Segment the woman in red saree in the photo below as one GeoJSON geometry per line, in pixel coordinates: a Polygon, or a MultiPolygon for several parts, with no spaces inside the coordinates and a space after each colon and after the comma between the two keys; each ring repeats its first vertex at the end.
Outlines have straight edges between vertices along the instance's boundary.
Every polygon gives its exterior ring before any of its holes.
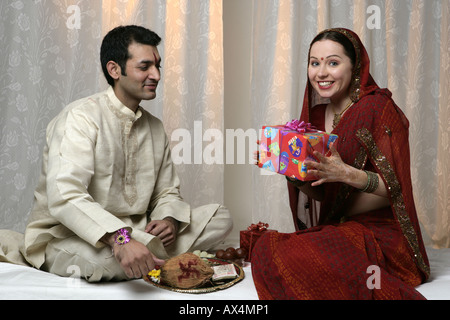
{"type": "MultiPolygon", "coordinates": [[[[308,62],[308,80],[300,120],[310,123],[320,130],[336,134],[340,137],[331,148],[331,154],[327,157],[316,154],[321,163],[305,162],[309,171],[316,175],[317,179],[313,184],[288,179],[290,203],[297,232],[288,234],[268,231],[258,241],[252,251],[252,272],[259,299],[425,299],[414,287],[424,282],[428,278],[430,270],[416,213],[411,184],[408,133],[409,121],[392,100],[390,91],[378,87],[369,72],[369,57],[359,37],[350,30],[338,28],[326,30],[318,34],[311,44],[308,62]],[[297,210],[303,206],[298,199],[300,192],[320,202],[317,225],[302,230],[304,224],[298,219],[297,210]]],[[[310,200],[309,210],[314,211],[315,207],[310,200]]]]}

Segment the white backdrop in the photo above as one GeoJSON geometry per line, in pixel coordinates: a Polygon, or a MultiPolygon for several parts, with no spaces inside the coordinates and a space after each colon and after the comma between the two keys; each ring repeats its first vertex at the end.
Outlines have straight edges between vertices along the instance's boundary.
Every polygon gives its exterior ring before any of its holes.
{"type": "MultiPolygon", "coordinates": [[[[29,214],[40,168],[46,125],[67,103],[106,88],[98,58],[101,40],[107,31],[120,24],[140,24],[155,30],[164,39],[159,49],[163,59],[162,79],[156,100],[144,103],[144,107],[163,120],[169,137],[176,129],[185,128],[194,136],[195,123],[201,123],[203,131],[212,128],[224,132],[224,117],[223,20],[232,21],[233,17],[223,16],[221,0],[42,0],[38,1],[2,0],[0,4],[0,166],[0,229],[23,231],[29,214]]],[[[391,90],[397,103],[405,112],[411,123],[410,135],[413,185],[418,212],[428,244],[445,247],[450,246],[450,162],[450,105],[448,96],[450,85],[450,0],[241,0],[253,2],[248,18],[252,23],[250,73],[237,81],[248,81],[251,85],[252,127],[256,130],[263,124],[283,123],[299,116],[306,79],[306,60],[309,43],[317,32],[328,27],[346,27],[355,30],[364,42],[372,60],[372,73],[378,84],[391,90]]],[[[233,200],[251,202],[251,220],[268,222],[272,228],[287,232],[292,231],[285,181],[282,176],[264,176],[252,168],[251,196],[233,200]]],[[[179,164],[178,170],[182,183],[182,195],[194,206],[212,202],[224,202],[224,168],[222,164],[203,164],[179,164]]]]}

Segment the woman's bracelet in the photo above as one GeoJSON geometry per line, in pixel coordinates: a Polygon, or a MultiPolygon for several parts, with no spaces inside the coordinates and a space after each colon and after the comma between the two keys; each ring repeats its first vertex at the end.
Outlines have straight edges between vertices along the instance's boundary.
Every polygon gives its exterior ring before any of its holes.
{"type": "Polygon", "coordinates": [[[359,191],[367,193],[372,193],[376,191],[378,187],[379,183],[379,178],[377,174],[373,172],[364,170],[364,171],[367,175],[368,180],[366,185],[363,189],[359,189],[359,191]]]}

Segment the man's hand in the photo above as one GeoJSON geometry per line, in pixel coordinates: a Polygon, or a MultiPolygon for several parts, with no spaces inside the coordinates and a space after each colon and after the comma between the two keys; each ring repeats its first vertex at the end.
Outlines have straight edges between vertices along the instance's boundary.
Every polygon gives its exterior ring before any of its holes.
{"type": "Polygon", "coordinates": [[[114,244],[113,250],[115,258],[119,263],[121,267],[129,278],[140,278],[155,268],[155,265],[163,265],[165,261],[158,258],[151,253],[146,246],[138,241],[131,239],[130,242],[123,245],[114,244]]]}
{"type": "Polygon", "coordinates": [[[156,265],[162,266],[166,261],[160,259],[153,255],[145,245],[131,238],[128,243],[121,245],[117,244],[114,239],[115,239],[116,233],[109,233],[102,237],[101,241],[112,248],[114,256],[127,276],[130,278],[140,278],[145,275],[150,271],[154,269],[156,265]]]}
{"type": "Polygon", "coordinates": [[[175,219],[167,217],[162,220],[156,220],[149,222],[145,229],[145,232],[149,233],[159,238],[162,242],[165,247],[171,244],[176,240],[178,229],[178,223],[175,219]]]}

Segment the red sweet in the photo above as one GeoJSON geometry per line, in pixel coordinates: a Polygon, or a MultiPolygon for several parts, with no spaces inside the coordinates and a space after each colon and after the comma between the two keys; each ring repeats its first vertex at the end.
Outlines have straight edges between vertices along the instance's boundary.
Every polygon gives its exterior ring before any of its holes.
{"type": "Polygon", "coordinates": [[[223,259],[225,252],[224,250],[218,250],[216,253],[216,258],[221,259],[223,259]]]}
{"type": "Polygon", "coordinates": [[[232,247],[227,248],[225,251],[228,252],[230,252],[234,255],[235,255],[236,249],[232,247]]]}
{"type": "Polygon", "coordinates": [[[248,254],[247,250],[244,248],[240,248],[236,249],[236,256],[239,258],[246,258],[248,254]]]}
{"type": "Polygon", "coordinates": [[[235,255],[230,251],[225,251],[223,258],[223,259],[227,260],[231,260],[235,258],[235,255]]]}

